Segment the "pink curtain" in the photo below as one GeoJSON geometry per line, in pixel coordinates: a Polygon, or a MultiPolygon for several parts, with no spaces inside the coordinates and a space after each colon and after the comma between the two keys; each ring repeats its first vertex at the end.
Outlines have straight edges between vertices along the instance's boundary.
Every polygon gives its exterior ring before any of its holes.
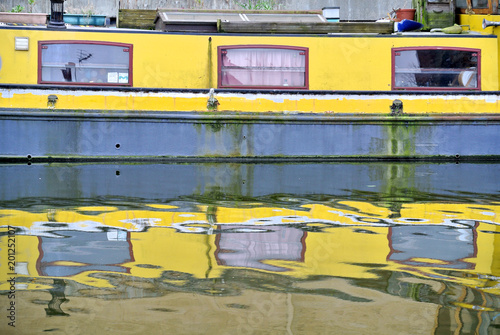
{"type": "Polygon", "coordinates": [[[305,86],[305,56],[301,50],[262,48],[243,48],[239,49],[226,49],[226,53],[222,55],[222,86],[260,86],[285,87],[289,86],[294,87],[301,87],[305,86]]]}

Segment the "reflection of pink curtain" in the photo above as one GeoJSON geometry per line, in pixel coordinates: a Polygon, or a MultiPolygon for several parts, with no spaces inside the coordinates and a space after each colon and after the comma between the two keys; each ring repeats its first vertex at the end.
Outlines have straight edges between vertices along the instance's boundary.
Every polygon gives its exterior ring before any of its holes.
{"type": "Polygon", "coordinates": [[[227,53],[222,56],[222,86],[284,86],[301,87],[305,86],[305,55],[301,55],[299,50],[277,49],[241,48],[243,49],[227,49],[227,53]]]}

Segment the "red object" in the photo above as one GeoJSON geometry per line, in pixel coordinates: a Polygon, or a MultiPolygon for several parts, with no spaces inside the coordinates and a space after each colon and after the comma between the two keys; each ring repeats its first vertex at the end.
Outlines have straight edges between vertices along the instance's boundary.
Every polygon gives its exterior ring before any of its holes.
{"type": "Polygon", "coordinates": [[[398,22],[402,21],[403,19],[414,20],[414,18],[416,10],[414,9],[399,9],[394,13],[396,13],[396,17],[395,21],[398,22]]]}

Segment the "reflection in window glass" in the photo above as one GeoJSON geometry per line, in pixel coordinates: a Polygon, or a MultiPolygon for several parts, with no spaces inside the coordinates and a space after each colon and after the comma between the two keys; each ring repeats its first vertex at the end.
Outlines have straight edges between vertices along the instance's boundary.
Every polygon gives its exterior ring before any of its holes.
{"type": "Polygon", "coordinates": [[[41,43],[41,83],[67,83],[82,84],[105,85],[131,85],[130,67],[131,45],[114,45],[87,43],[41,43]]]}
{"type": "Polygon", "coordinates": [[[488,0],[472,0],[472,7],[475,8],[488,8],[488,0]]]}
{"type": "Polygon", "coordinates": [[[455,3],[456,3],[456,7],[459,8],[467,9],[468,7],[468,2],[470,1],[471,5],[472,8],[479,9],[484,9],[489,8],[489,3],[491,0],[456,0],[455,3]]]}
{"type": "Polygon", "coordinates": [[[247,47],[245,48],[222,48],[219,50],[220,68],[220,77],[219,79],[220,87],[246,87],[253,88],[262,87],[281,88],[285,89],[290,88],[306,88],[307,82],[306,75],[306,59],[307,53],[306,49],[295,49],[256,47],[247,47]]]}
{"type": "Polygon", "coordinates": [[[394,49],[394,88],[451,88],[474,89],[478,89],[478,66],[479,50],[434,49],[394,49]]]}

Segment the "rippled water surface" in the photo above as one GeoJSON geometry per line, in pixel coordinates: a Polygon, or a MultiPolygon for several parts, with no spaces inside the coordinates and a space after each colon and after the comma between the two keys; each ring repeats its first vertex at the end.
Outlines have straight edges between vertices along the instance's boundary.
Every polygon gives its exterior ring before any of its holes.
{"type": "Polygon", "coordinates": [[[99,334],[103,333],[146,334],[500,334],[500,164],[330,164],[164,164],[0,165],[0,333],[99,334]]]}

